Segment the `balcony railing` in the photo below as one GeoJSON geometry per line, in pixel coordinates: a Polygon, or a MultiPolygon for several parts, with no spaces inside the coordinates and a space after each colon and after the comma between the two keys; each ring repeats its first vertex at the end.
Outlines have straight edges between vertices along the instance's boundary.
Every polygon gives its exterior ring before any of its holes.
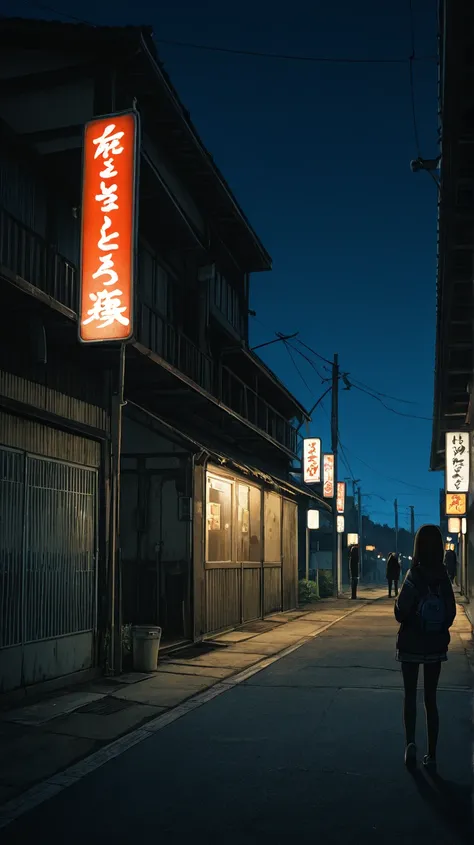
{"type": "MultiPolygon", "coordinates": [[[[139,300],[137,312],[136,332],[137,340],[181,372],[208,393],[220,399],[222,403],[293,453],[297,451],[297,432],[290,423],[226,367],[217,365],[185,336],[164,319],[158,310],[139,300]]],[[[61,255],[39,235],[0,208],[0,265],[55,299],[76,313],[78,309],[78,274],[75,266],[61,255]]]]}
{"type": "Polygon", "coordinates": [[[225,366],[220,367],[220,394],[222,402],[241,416],[284,446],[295,455],[297,451],[297,431],[288,421],[254,391],[225,366]]]}
{"type": "Polygon", "coordinates": [[[0,264],[12,273],[22,278],[76,313],[78,309],[77,274],[75,266],[61,255],[39,235],[17,220],[4,210],[0,208],[0,264]]]}
{"type": "Polygon", "coordinates": [[[140,301],[138,308],[138,316],[136,330],[138,341],[158,355],[191,379],[198,385],[209,393],[214,393],[214,366],[213,361],[193,344],[186,336],[179,332],[169,323],[162,316],[157,310],[140,301]]]}

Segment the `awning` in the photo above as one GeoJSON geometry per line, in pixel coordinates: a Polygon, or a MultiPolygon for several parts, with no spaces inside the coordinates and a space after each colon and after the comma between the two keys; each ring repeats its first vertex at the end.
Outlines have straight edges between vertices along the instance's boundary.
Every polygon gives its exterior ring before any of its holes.
{"type": "Polygon", "coordinates": [[[192,447],[191,451],[198,452],[203,452],[208,455],[210,459],[223,466],[227,466],[244,475],[249,476],[278,490],[293,495],[304,496],[317,503],[318,507],[330,512],[332,511],[331,506],[307,486],[300,486],[291,480],[283,479],[276,475],[268,473],[258,468],[243,462],[237,455],[232,455],[230,450],[226,449],[222,450],[220,446],[217,448],[208,443],[202,442],[204,438],[200,437],[199,441],[191,435],[178,429],[146,409],[127,399],[127,406],[134,408],[147,417],[155,420],[161,428],[166,430],[174,437],[186,442],[192,447]]]}

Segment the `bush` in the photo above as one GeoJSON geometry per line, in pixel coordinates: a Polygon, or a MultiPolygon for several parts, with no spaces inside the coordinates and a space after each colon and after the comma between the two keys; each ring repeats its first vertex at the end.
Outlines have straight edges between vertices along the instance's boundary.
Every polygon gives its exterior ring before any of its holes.
{"type": "Polygon", "coordinates": [[[333,597],[333,579],[332,575],[329,571],[321,570],[319,572],[319,594],[321,598],[333,597]]]}
{"type": "Polygon", "coordinates": [[[299,604],[306,604],[315,601],[319,599],[318,585],[317,582],[306,580],[304,579],[299,581],[299,604]]]}

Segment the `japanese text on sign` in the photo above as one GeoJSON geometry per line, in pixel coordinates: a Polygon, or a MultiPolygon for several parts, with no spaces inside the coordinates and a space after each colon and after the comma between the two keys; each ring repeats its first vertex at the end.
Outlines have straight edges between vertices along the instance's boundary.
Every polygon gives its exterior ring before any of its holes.
{"type": "Polygon", "coordinates": [[[345,491],[346,487],[345,482],[337,482],[337,513],[343,514],[345,509],[345,491]]]}
{"type": "Polygon", "coordinates": [[[303,450],[303,478],[305,483],[320,483],[321,479],[321,440],[318,438],[305,438],[303,450]]]}
{"type": "Polygon", "coordinates": [[[447,432],[446,437],[446,491],[450,493],[466,493],[469,489],[470,451],[469,432],[447,432]]]}
{"type": "Polygon", "coordinates": [[[339,515],[338,517],[337,515],[337,533],[339,534],[343,534],[345,530],[345,520],[344,516],[339,515]]]}
{"type": "Polygon", "coordinates": [[[132,112],[91,121],[85,128],[82,217],[80,339],[88,342],[126,340],[133,334],[133,285],[135,222],[135,187],[137,120],[136,114],[132,112]]]}
{"type": "Polygon", "coordinates": [[[324,454],[323,459],[323,494],[325,498],[334,498],[334,454],[324,454]]]}
{"type": "Polygon", "coordinates": [[[446,516],[463,516],[466,512],[466,493],[457,494],[449,493],[446,496],[446,516]]]}

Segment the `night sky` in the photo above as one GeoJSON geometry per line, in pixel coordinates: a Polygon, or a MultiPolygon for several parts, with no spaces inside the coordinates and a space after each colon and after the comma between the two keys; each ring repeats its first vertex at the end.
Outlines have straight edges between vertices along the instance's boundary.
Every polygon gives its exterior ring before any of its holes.
{"type": "MultiPolygon", "coordinates": [[[[443,476],[429,472],[434,360],[436,266],[436,185],[427,173],[412,174],[409,161],[418,155],[412,116],[408,57],[412,50],[409,2],[382,3],[378,0],[296,0],[281,7],[266,0],[241,0],[230,8],[220,0],[164,0],[158,4],[115,2],[101,8],[90,0],[54,2],[51,6],[7,0],[2,13],[47,18],[60,18],[59,11],[96,24],[152,24],[164,64],[203,139],[273,260],[273,272],[253,276],[251,306],[258,314],[251,319],[251,345],[271,340],[274,332],[299,333],[299,338],[328,360],[338,351],[342,368],[361,385],[407,402],[381,397],[386,404],[401,413],[429,419],[410,419],[386,410],[380,402],[357,389],[340,393],[340,434],[351,472],[362,484],[366,507],[375,520],[393,524],[393,498],[400,499],[400,527],[408,527],[407,505],[415,505],[417,522],[438,521],[438,492],[443,476]],[[317,63],[221,53],[164,44],[159,39],[258,52],[339,58],[404,59],[404,63],[317,63]]],[[[278,344],[259,353],[308,409],[326,388],[313,367],[297,352],[278,344]]],[[[422,156],[430,159],[437,155],[437,70],[434,58],[414,62],[416,112],[422,156]]],[[[413,0],[416,56],[436,56],[436,0],[413,0]]],[[[323,437],[323,447],[330,450],[329,396],[316,412],[309,433],[323,437]]],[[[293,341],[325,378],[324,363],[293,341]]],[[[342,464],[339,478],[351,474],[342,464]]]]}

